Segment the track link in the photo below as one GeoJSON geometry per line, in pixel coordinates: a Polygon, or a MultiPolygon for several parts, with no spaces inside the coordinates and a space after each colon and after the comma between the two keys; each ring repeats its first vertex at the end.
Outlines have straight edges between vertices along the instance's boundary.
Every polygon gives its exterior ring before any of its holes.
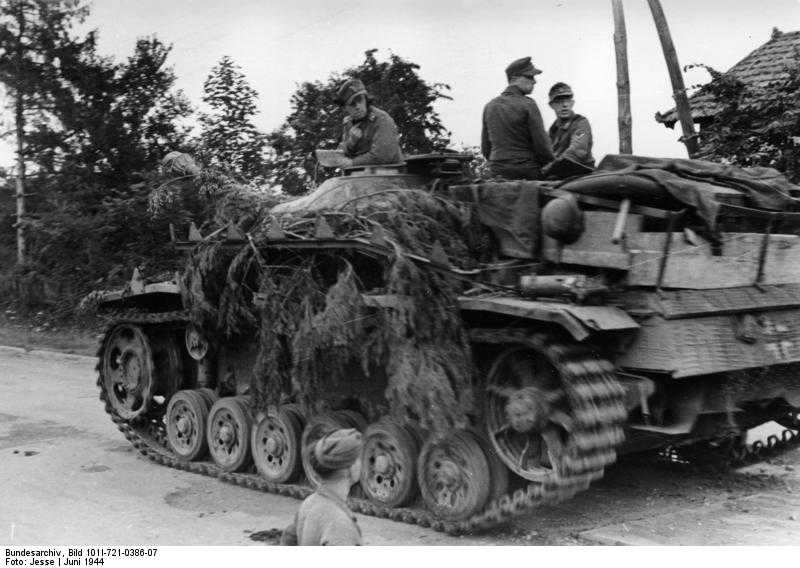
{"type": "MultiPolygon", "coordinates": [[[[562,477],[548,484],[529,483],[526,487],[492,500],[481,512],[461,522],[451,522],[438,519],[422,507],[389,508],[360,498],[351,498],[348,502],[354,511],[367,515],[428,527],[453,535],[482,531],[500,525],[541,505],[561,502],[588,488],[590,483],[602,477],[604,468],[616,460],[615,448],[624,438],[623,429],[626,417],[623,401],[624,392],[615,379],[613,363],[598,357],[585,346],[560,342],[549,336],[512,330],[494,330],[480,329],[470,334],[475,342],[528,346],[545,355],[564,377],[565,390],[573,409],[576,422],[573,434],[575,443],[568,454],[562,477]]],[[[152,412],[148,417],[131,421],[124,420],[116,414],[103,387],[102,366],[104,341],[98,351],[98,389],[106,411],[122,433],[141,454],[154,462],[174,468],[217,478],[223,481],[261,491],[302,499],[314,491],[306,485],[271,483],[255,473],[227,473],[211,462],[187,462],[175,456],[167,446],[165,429],[162,419],[165,407],[152,412]]],[[[121,323],[149,326],[188,323],[188,313],[181,311],[164,313],[131,313],[117,319],[109,328],[121,323]]]]}

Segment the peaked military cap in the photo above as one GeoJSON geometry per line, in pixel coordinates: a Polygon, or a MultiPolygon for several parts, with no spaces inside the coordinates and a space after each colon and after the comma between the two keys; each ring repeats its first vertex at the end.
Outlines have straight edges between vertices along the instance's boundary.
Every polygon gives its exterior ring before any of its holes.
{"type": "Polygon", "coordinates": [[[526,75],[534,75],[542,73],[542,71],[538,69],[532,64],[530,56],[521,58],[514,61],[505,69],[506,75],[509,80],[514,77],[526,75]]]}
{"type": "Polygon", "coordinates": [[[362,81],[358,79],[349,79],[338,90],[336,97],[336,101],[341,107],[351,102],[353,98],[359,95],[367,95],[367,91],[362,81]]]}
{"type": "Polygon", "coordinates": [[[553,85],[549,91],[549,102],[552,102],[557,99],[562,98],[573,98],[573,93],[570,86],[567,83],[560,82],[553,85]]]}

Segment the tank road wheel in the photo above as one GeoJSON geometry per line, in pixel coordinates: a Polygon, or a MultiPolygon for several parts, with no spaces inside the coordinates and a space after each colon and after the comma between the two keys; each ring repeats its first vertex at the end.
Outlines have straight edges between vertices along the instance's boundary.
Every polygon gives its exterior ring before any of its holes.
{"type": "Polygon", "coordinates": [[[186,460],[191,461],[201,458],[207,453],[208,449],[206,434],[210,404],[199,392],[190,390],[182,390],[174,394],[170,400],[166,414],[166,421],[167,439],[170,446],[177,455],[186,460]]]}
{"type": "Polygon", "coordinates": [[[338,410],[333,413],[336,417],[338,421],[342,424],[341,428],[354,428],[363,433],[367,427],[367,422],[363,415],[356,411],[350,410],[338,410]]]}
{"type": "Polygon", "coordinates": [[[421,495],[428,508],[439,518],[455,521],[467,518],[481,510],[489,497],[491,482],[490,466],[482,447],[473,433],[459,430],[450,433],[442,438],[432,438],[425,442],[420,455],[417,470],[421,495]]]}
{"type": "Polygon", "coordinates": [[[509,480],[509,471],[503,461],[498,457],[497,453],[491,443],[483,432],[471,429],[470,432],[475,436],[483,451],[489,464],[491,481],[489,500],[497,499],[504,495],[508,492],[509,480]]]}
{"type": "Polygon", "coordinates": [[[153,358],[150,342],[142,329],[136,325],[120,324],[115,327],[105,339],[102,358],[103,387],[109,402],[116,413],[125,420],[132,420],[145,414],[150,406],[152,396],[156,390],[153,358]]]}
{"type": "Polygon", "coordinates": [[[365,495],[372,500],[390,507],[398,507],[406,504],[415,496],[417,487],[416,476],[417,457],[419,453],[419,445],[414,436],[401,425],[389,420],[385,420],[369,426],[364,433],[364,446],[362,452],[362,471],[360,483],[365,495]]]}
{"type": "Polygon", "coordinates": [[[261,419],[252,431],[251,440],[251,448],[254,462],[259,473],[268,480],[277,483],[283,483],[295,480],[298,476],[302,468],[301,447],[301,437],[303,430],[303,424],[300,415],[293,408],[283,405],[276,411],[271,411],[261,419]]]}
{"type": "Polygon", "coordinates": [[[250,435],[252,423],[248,407],[240,397],[225,397],[215,402],[209,413],[207,428],[207,437],[210,454],[214,462],[227,472],[234,472],[239,471],[249,464],[250,456],[250,435]]]}
{"type": "Polygon", "coordinates": [[[323,413],[315,416],[310,419],[303,430],[301,438],[302,465],[306,476],[312,487],[316,488],[319,484],[319,475],[311,468],[310,455],[317,441],[329,433],[339,429],[354,427],[343,416],[336,412],[331,413],[323,413]]]}
{"type": "Polygon", "coordinates": [[[202,396],[206,401],[209,408],[215,403],[219,400],[219,396],[214,390],[207,387],[203,387],[196,390],[196,392],[202,396]]]}

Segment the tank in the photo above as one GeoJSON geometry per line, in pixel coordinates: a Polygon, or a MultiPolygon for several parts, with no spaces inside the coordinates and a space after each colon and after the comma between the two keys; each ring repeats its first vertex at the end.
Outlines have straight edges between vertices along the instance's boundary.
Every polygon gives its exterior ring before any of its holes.
{"type": "Polygon", "coordinates": [[[355,427],[364,433],[363,475],[350,496],[353,510],[458,534],[490,528],[541,504],[561,502],[588,488],[622,454],[651,451],[693,456],[742,446],[746,430],[771,420],[797,430],[800,404],[800,245],[794,187],[772,170],[743,170],[697,161],[608,155],[594,172],[550,181],[489,181],[470,178],[467,154],[412,156],[404,165],[355,168],[325,182],[310,195],[275,206],[266,219],[246,228],[229,225],[204,237],[194,228],[174,245],[187,251],[187,265],[171,279],[151,281],[136,272],[125,289],[101,293],[100,308],[115,314],[98,351],[98,386],[107,414],[136,448],[153,461],[255,489],[302,498],[312,492],[317,480],[304,453],[318,438],[336,427],[355,427]]]}

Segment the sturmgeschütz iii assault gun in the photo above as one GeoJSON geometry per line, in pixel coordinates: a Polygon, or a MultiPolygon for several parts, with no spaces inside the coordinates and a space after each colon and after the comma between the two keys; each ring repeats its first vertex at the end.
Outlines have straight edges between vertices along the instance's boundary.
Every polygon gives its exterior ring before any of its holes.
{"type": "MultiPolygon", "coordinates": [[[[608,155],[594,172],[557,181],[485,181],[469,178],[466,154],[411,156],[404,164],[355,168],[327,181],[309,195],[279,205],[247,228],[232,224],[204,237],[195,229],[175,246],[187,249],[186,267],[171,279],[150,283],[137,272],[125,289],[101,294],[100,308],[117,312],[99,347],[98,384],[106,410],[121,431],[146,456],[159,463],[258,489],[302,498],[312,492],[315,479],[302,450],[331,428],[356,427],[364,433],[363,475],[350,500],[354,510],[456,533],[489,528],[542,503],[556,503],[588,488],[620,454],[657,449],[740,448],[745,430],[772,420],[796,431],[800,404],[800,260],[798,189],[772,170],[736,168],[700,161],[608,155]]],[[[782,442],[792,443],[795,435],[788,429],[782,442]]]]}

